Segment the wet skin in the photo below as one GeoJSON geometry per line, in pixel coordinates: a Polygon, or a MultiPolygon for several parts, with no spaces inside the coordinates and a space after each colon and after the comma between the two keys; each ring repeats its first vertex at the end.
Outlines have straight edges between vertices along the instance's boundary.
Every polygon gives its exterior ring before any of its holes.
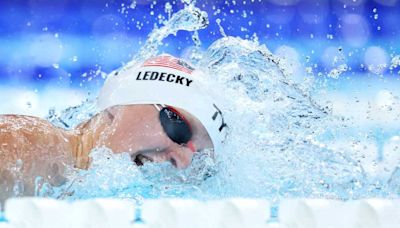
{"type": "MultiPolygon", "coordinates": [[[[85,123],[81,124],[71,131],[66,131],[51,124],[45,120],[34,117],[14,115],[0,115],[0,202],[15,194],[14,187],[19,180],[23,183],[24,188],[19,190],[21,195],[34,195],[35,177],[41,176],[44,181],[54,186],[59,186],[66,182],[66,173],[72,171],[72,167],[86,169],[90,163],[89,154],[92,149],[104,146],[109,148],[115,153],[128,152],[136,165],[141,165],[146,162],[170,162],[177,168],[185,168],[190,165],[194,152],[188,146],[175,144],[165,133],[160,123],[158,110],[152,105],[128,105],[124,106],[115,106],[101,112],[85,123]],[[17,168],[21,172],[15,172],[17,168]]],[[[212,148],[212,142],[202,124],[193,116],[183,110],[178,109],[190,124],[193,134],[191,141],[197,150],[212,148]]]]}

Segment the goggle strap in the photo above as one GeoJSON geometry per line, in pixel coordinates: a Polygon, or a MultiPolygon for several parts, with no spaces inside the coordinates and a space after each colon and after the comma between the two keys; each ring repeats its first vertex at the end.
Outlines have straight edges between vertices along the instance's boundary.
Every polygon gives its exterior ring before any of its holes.
{"type": "Polygon", "coordinates": [[[165,105],[159,104],[153,104],[153,105],[158,111],[162,111],[160,110],[165,107],[165,105]]]}

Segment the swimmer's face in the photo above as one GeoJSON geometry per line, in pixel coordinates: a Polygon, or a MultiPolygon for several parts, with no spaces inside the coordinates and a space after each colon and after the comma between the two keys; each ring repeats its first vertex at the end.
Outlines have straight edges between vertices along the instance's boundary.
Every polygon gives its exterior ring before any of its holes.
{"type": "MultiPolygon", "coordinates": [[[[137,165],[142,165],[146,162],[169,162],[178,168],[185,168],[189,166],[196,151],[184,145],[180,145],[172,141],[167,135],[163,129],[159,119],[159,111],[152,105],[126,105],[124,106],[115,106],[104,111],[108,115],[101,115],[108,120],[100,120],[106,124],[99,141],[96,146],[104,145],[110,148],[116,153],[123,152],[129,152],[133,160],[137,165]]],[[[191,127],[193,136],[190,141],[193,143],[197,151],[205,149],[213,148],[211,140],[206,130],[197,118],[182,109],[177,109],[185,118],[191,127]]]]}

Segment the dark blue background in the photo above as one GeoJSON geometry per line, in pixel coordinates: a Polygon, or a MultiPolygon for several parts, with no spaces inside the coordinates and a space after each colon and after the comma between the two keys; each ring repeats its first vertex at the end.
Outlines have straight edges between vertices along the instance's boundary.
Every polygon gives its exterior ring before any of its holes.
{"type": "MultiPolygon", "coordinates": [[[[155,25],[159,26],[169,16],[164,7],[167,1],[155,1],[139,0],[131,7],[133,1],[76,0],[9,0],[0,2],[0,79],[2,84],[18,85],[28,83],[43,85],[50,84],[58,86],[90,88],[101,86],[103,78],[99,76],[99,70],[108,72],[128,61],[138,50],[155,25]]],[[[400,18],[400,3],[396,0],[384,0],[366,1],[354,0],[321,1],[304,0],[234,1],[230,0],[204,1],[198,0],[196,6],[208,12],[210,23],[208,28],[199,32],[203,50],[207,48],[212,42],[221,37],[216,20],[221,19],[221,24],[227,35],[251,39],[255,33],[260,41],[273,51],[281,45],[289,45],[299,52],[301,62],[312,66],[319,72],[329,72],[329,67],[321,63],[326,47],[344,48],[347,57],[346,61],[352,72],[365,72],[364,59],[365,50],[371,46],[378,46],[383,48],[390,57],[399,52],[400,18]]],[[[193,43],[190,32],[180,32],[176,37],[172,36],[165,40],[163,50],[181,56],[193,43]]],[[[174,12],[184,7],[180,0],[170,1],[174,12]]]]}

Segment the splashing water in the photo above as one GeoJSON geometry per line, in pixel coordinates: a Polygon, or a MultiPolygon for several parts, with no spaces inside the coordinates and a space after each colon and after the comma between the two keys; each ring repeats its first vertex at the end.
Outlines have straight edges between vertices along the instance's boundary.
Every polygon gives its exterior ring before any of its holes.
{"type": "MultiPolygon", "coordinates": [[[[229,136],[222,151],[217,151],[216,160],[212,159],[207,151],[196,154],[192,165],[187,170],[176,170],[169,164],[157,164],[147,163],[141,167],[134,166],[128,154],[114,154],[106,148],[94,149],[91,154],[92,164],[88,170],[83,170],[70,177],[71,181],[59,189],[55,189],[55,197],[73,199],[96,197],[118,197],[131,198],[140,201],[144,198],[161,197],[190,197],[207,199],[236,196],[276,199],[283,197],[323,197],[347,199],[377,195],[387,196],[391,194],[397,195],[400,178],[398,169],[386,176],[387,182],[377,183],[377,179],[370,179],[355,153],[358,141],[351,147],[335,147],[335,142],[346,135],[345,130],[355,126],[345,118],[332,115],[329,108],[318,105],[311,95],[313,87],[312,82],[301,84],[295,83],[284,61],[271,53],[265,45],[261,45],[256,41],[225,36],[212,44],[204,54],[188,59],[198,68],[206,72],[206,76],[199,81],[226,111],[225,117],[229,125],[229,136]]],[[[195,31],[205,28],[208,24],[207,14],[196,7],[190,2],[184,9],[172,15],[163,27],[153,30],[146,43],[136,57],[124,67],[131,67],[147,58],[156,55],[164,38],[180,30],[195,31]]],[[[51,113],[48,117],[55,125],[70,129],[97,112],[93,101],[87,101],[83,105],[65,110],[59,117],[51,113]]],[[[348,68],[341,67],[335,75],[339,75],[348,68]]]]}
{"type": "Polygon", "coordinates": [[[207,13],[194,6],[194,2],[191,2],[189,5],[185,5],[184,9],[179,11],[172,16],[161,28],[154,29],[150,34],[146,42],[139,52],[135,58],[124,67],[127,68],[135,66],[136,64],[156,55],[157,55],[159,46],[161,45],[163,40],[170,35],[176,35],[177,32],[181,30],[188,31],[195,31],[206,28],[209,24],[208,17],[207,13]]]}
{"type": "Polygon", "coordinates": [[[82,104],[78,106],[68,108],[62,111],[61,114],[55,113],[57,112],[53,109],[49,110],[49,112],[46,118],[49,121],[54,125],[69,130],[73,129],[80,123],[88,120],[95,115],[98,111],[95,99],[88,99],[82,104]]]}

